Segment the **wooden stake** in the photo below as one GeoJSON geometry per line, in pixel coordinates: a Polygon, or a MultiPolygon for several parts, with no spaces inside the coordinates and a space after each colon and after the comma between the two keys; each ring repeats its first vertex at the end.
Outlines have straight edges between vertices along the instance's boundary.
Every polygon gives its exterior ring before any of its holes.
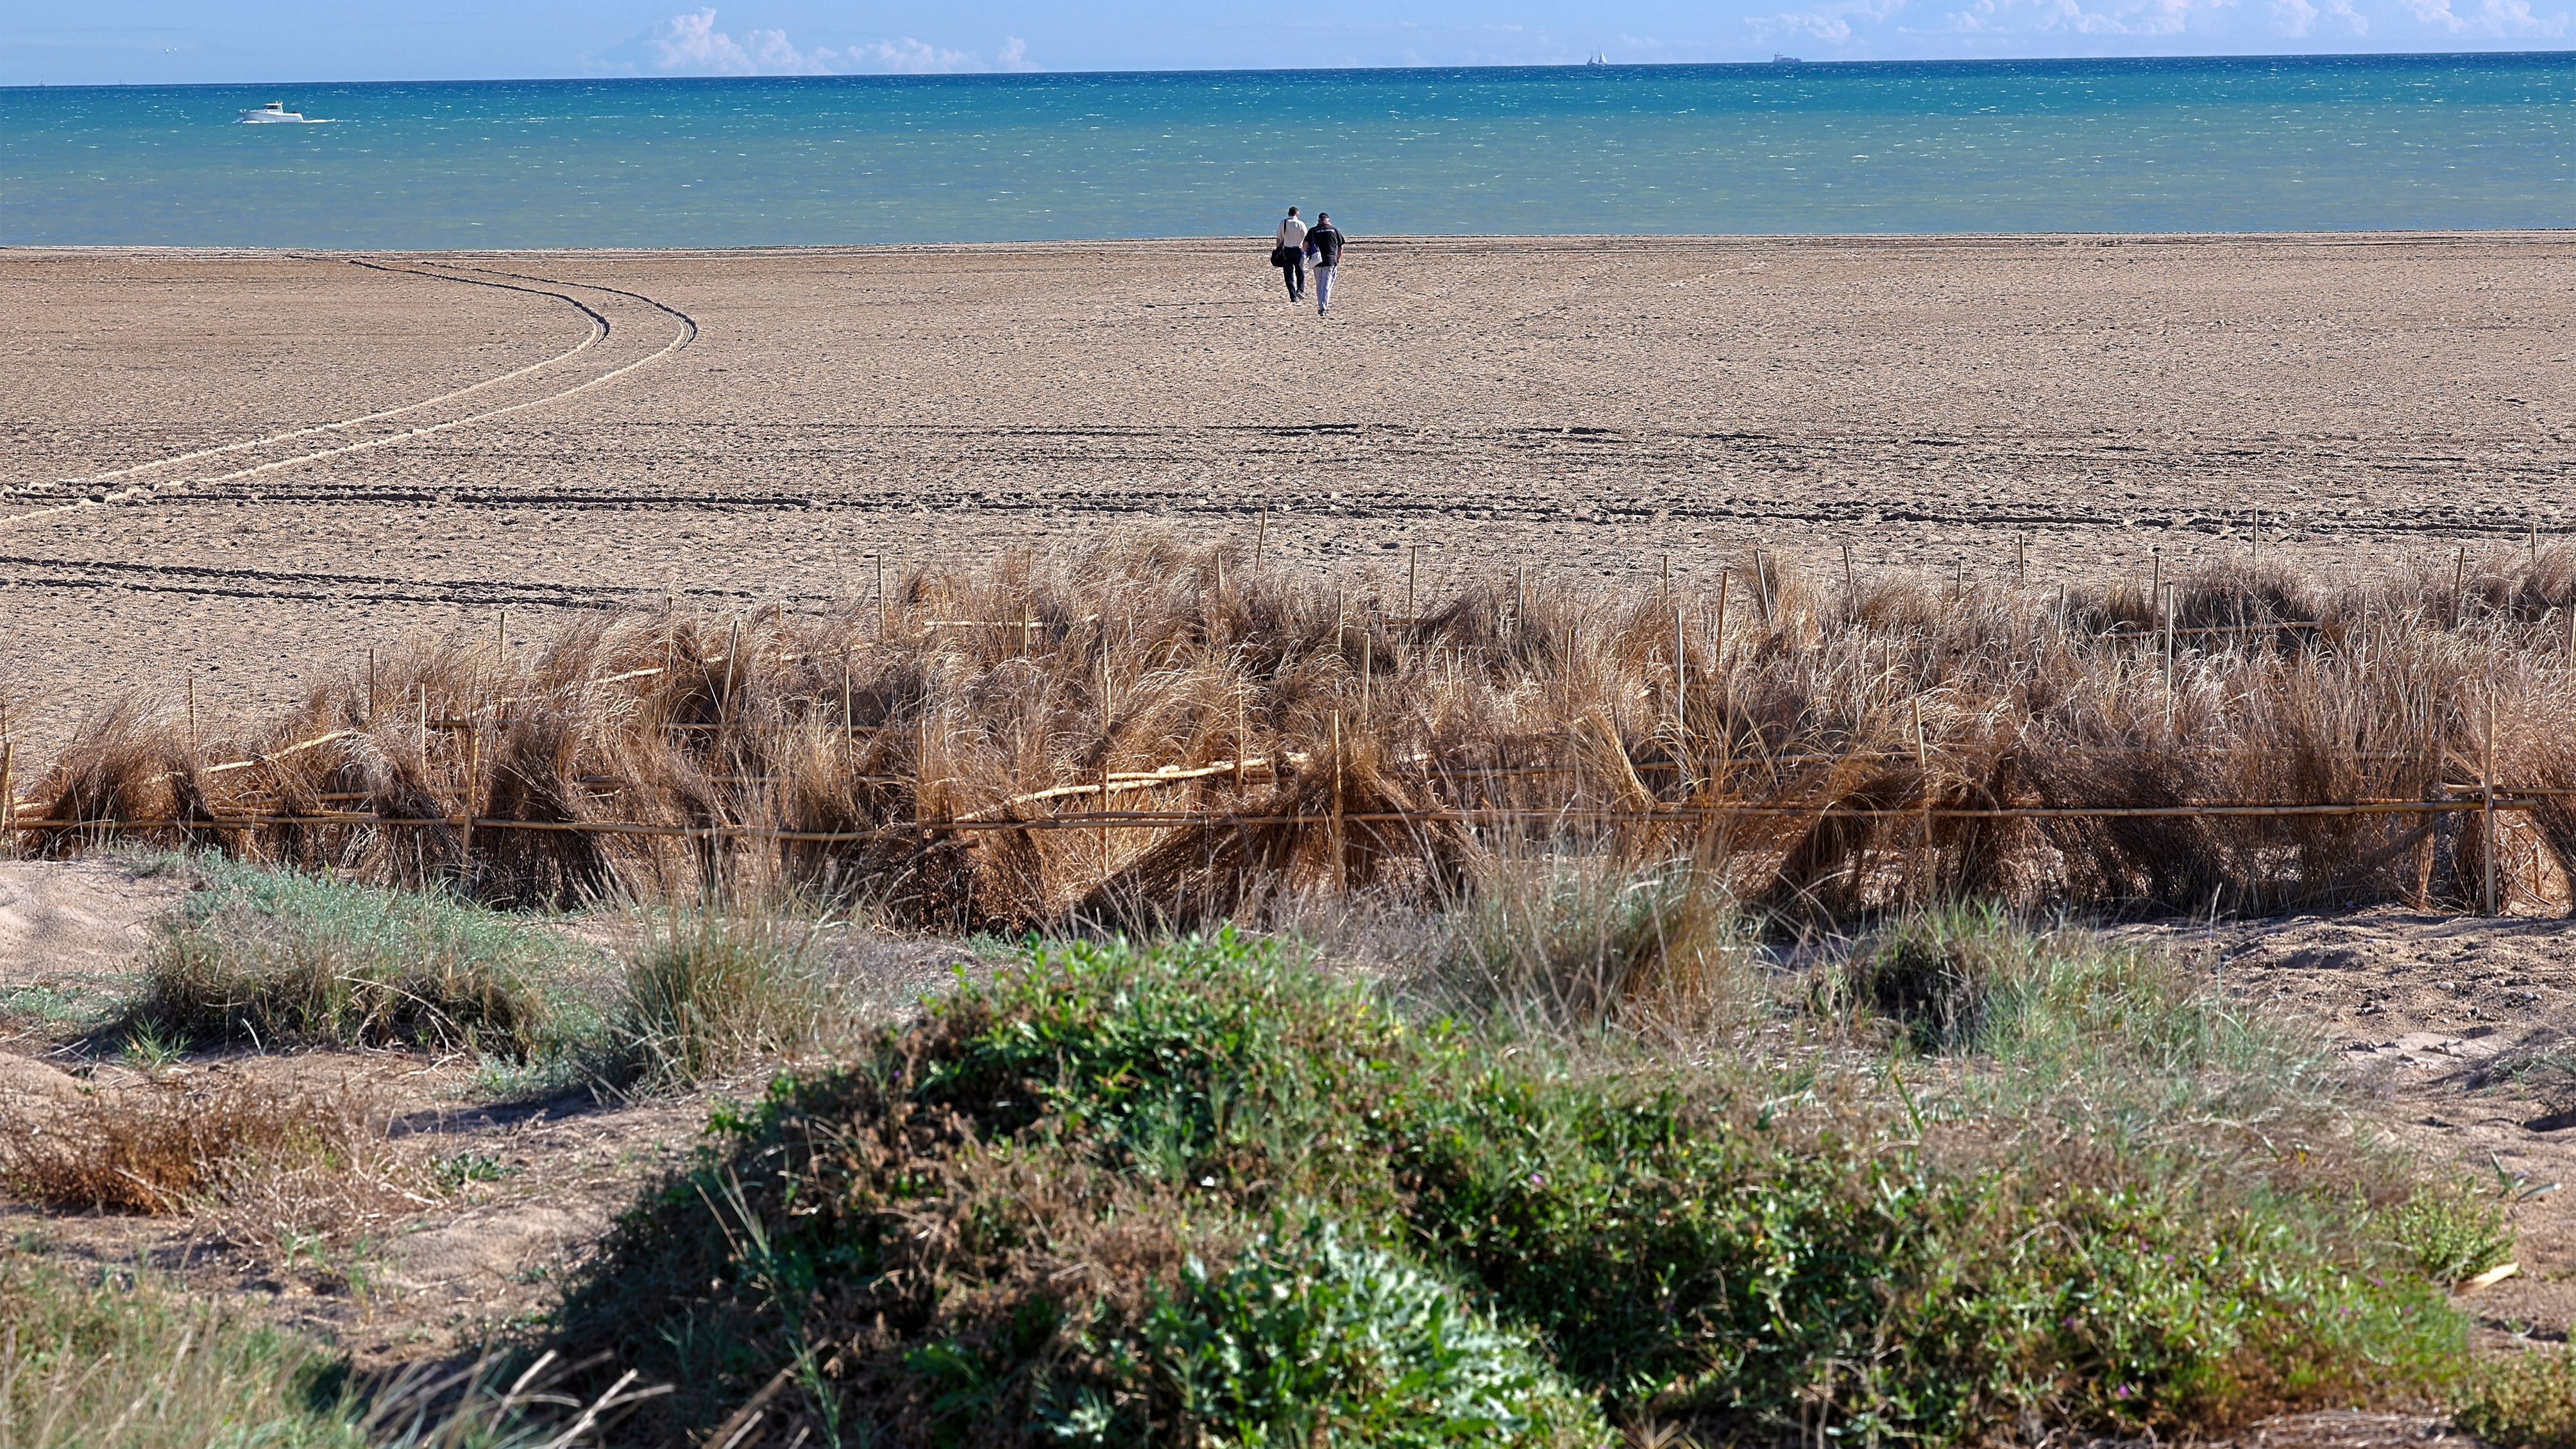
{"type": "Polygon", "coordinates": [[[468,719],[464,733],[464,791],[460,832],[460,874],[470,887],[472,872],[471,854],[474,823],[478,802],[478,731],[468,719]]]}
{"type": "Polygon", "coordinates": [[[1214,556],[1214,572],[1213,591],[1216,599],[1221,603],[1225,594],[1224,556],[1221,546],[1214,556]]]}
{"type": "Polygon", "coordinates": [[[375,648],[371,646],[368,651],[368,703],[365,722],[371,726],[378,711],[378,684],[377,653],[375,648]]]}
{"type": "Polygon", "coordinates": [[[1955,557],[1955,570],[1953,599],[1964,599],[1964,555],[1955,557]]]}
{"type": "Polygon", "coordinates": [[[852,703],[852,687],[849,651],[845,642],[842,652],[842,676],[841,701],[843,706],[845,733],[845,746],[854,740],[855,734],[854,717],[852,703]]]}
{"type": "Polygon", "coordinates": [[[1661,585],[1666,590],[1670,590],[1671,582],[1670,557],[1668,552],[1661,555],[1661,585]]]}
{"type": "Polygon", "coordinates": [[[1364,631],[1361,679],[1360,723],[1363,730],[1368,727],[1371,710],[1373,663],[1373,631],[1364,631]]]}
{"type": "Polygon", "coordinates": [[[2537,568],[2537,547],[2536,518],[2527,517],[2527,534],[2528,568],[2535,573],[2537,568]]]}
{"type": "Polygon", "coordinates": [[[741,651],[741,626],[737,621],[729,627],[729,639],[722,699],[719,703],[719,726],[729,721],[736,672],[735,665],[741,651]]]}
{"type": "Polygon", "coordinates": [[[1928,749],[1922,715],[1922,696],[1918,693],[1911,697],[1913,732],[1921,785],[1921,814],[1918,826],[1922,848],[1929,850],[1932,842],[1932,815],[1933,783],[1928,760],[1928,749]]]}
{"type": "Polygon", "coordinates": [[[2016,531],[2015,540],[2015,570],[2016,588],[2026,587],[2026,535],[2016,531]]]}
{"type": "Polygon", "coordinates": [[[1246,780],[1246,756],[1248,752],[1248,737],[1246,729],[1246,714],[1243,693],[1238,689],[1236,697],[1236,710],[1233,778],[1235,788],[1239,793],[1243,790],[1246,780]]]}
{"type": "Polygon", "coordinates": [[[1410,548],[1406,602],[1406,615],[1409,626],[1418,620],[1417,597],[1419,558],[1421,547],[1417,544],[1410,548]]]}
{"type": "Polygon", "coordinates": [[[2164,594],[2161,578],[2161,547],[2151,547],[2151,581],[2148,602],[2151,613],[2159,604],[2163,598],[2164,594]]]}
{"type": "Polygon", "coordinates": [[[2460,624],[2464,608],[2465,545],[2458,548],[2455,560],[2455,575],[2453,595],[2452,627],[2457,628],[2460,624]]]}
{"type": "Polygon", "coordinates": [[[1255,564],[1256,573],[1262,568],[1266,545],[1266,535],[1268,511],[1266,507],[1260,513],[1256,531],[1255,564]]]}
{"type": "Polygon", "coordinates": [[[881,556],[872,554],[874,564],[878,630],[877,636],[880,643],[886,640],[888,628],[888,604],[885,587],[885,572],[881,556]]]}
{"type": "Polygon", "coordinates": [[[14,764],[14,741],[0,740],[0,851],[14,852],[15,830],[15,804],[13,774],[14,764]]]}
{"type": "Polygon", "coordinates": [[[1851,547],[1847,541],[1840,545],[1846,581],[1847,613],[1852,621],[1857,622],[1859,616],[1856,578],[1851,547]]]}
{"type": "Polygon", "coordinates": [[[2166,732],[2170,735],[2174,726],[2175,617],[2174,586],[2166,585],[2164,593],[2164,619],[2163,676],[2166,732]]]}
{"type": "MultiPolygon", "coordinates": [[[[1674,638],[1675,660],[1674,722],[1676,733],[1675,757],[1677,762],[1686,762],[1688,734],[1686,712],[1687,670],[1686,627],[1683,609],[1676,605],[1674,638]]],[[[1683,784],[1687,787],[1689,783],[1686,775],[1683,784]]]]}
{"type": "Polygon", "coordinates": [[[1331,744],[1332,764],[1330,826],[1331,875],[1334,888],[1339,891],[1344,885],[1344,831],[1342,737],[1341,713],[1337,710],[1331,713],[1331,744]]]}
{"type": "Polygon", "coordinates": [[[2498,711],[2493,683],[2489,681],[2485,688],[2486,718],[2482,770],[2482,817],[2484,841],[2484,894],[2485,914],[2490,917],[2498,915],[2497,850],[2498,842],[2495,806],[2495,749],[2498,711]]]}
{"type": "Polygon", "coordinates": [[[496,623],[496,670],[506,673],[506,607],[498,611],[496,623]]]}
{"type": "Polygon", "coordinates": [[[1726,644],[1726,627],[1731,577],[1729,571],[1721,570],[1719,590],[1712,630],[1714,649],[1714,666],[1720,677],[1724,677],[1724,651],[1726,644]]]}
{"type": "Polygon", "coordinates": [[[186,677],[186,705],[190,754],[193,760],[199,750],[199,742],[193,672],[186,677]]]}

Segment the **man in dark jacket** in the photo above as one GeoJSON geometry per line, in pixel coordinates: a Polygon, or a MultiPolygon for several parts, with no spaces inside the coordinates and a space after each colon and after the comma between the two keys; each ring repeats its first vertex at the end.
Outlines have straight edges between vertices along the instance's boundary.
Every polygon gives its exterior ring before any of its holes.
{"type": "Polygon", "coordinates": [[[1334,279],[1346,239],[1332,223],[1328,212],[1319,212],[1314,226],[1306,232],[1304,252],[1313,260],[1314,291],[1320,315],[1328,315],[1334,279]]]}

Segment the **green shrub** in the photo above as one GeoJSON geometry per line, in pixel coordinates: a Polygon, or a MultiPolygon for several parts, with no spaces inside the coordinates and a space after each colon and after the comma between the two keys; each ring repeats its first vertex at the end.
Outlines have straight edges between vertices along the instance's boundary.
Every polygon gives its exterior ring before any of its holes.
{"type": "Polygon", "coordinates": [[[2455,1418],[2459,1427],[2498,1449],[2576,1449],[2576,1352],[2563,1347],[2556,1349],[2533,1349],[2483,1363],[2471,1372],[2457,1400],[2455,1418]]]}
{"type": "Polygon", "coordinates": [[[2387,1231],[2400,1252],[2427,1281],[2444,1285],[2459,1284],[2511,1259],[2516,1238],[2503,1200],[2464,1184],[2422,1190],[2386,1214],[2387,1231]]]}
{"type": "MultiPolygon", "coordinates": [[[[1177,1288],[1158,1294],[1127,1348],[1137,1377],[1168,1388],[1180,1417],[1220,1443],[1304,1445],[1329,1442],[1409,1449],[1413,1446],[1546,1444],[1585,1430],[1591,1443],[1603,1437],[1595,1405],[1559,1377],[1524,1333],[1501,1327],[1463,1305],[1456,1291],[1416,1264],[1386,1249],[1349,1244],[1331,1221],[1311,1214],[1293,1229],[1279,1228],[1248,1245],[1233,1262],[1213,1271],[1194,1259],[1184,1263],[1177,1288]]],[[[1052,1407],[1049,1419],[1068,1443],[1134,1443],[1145,1425],[1123,1418],[1111,1395],[1089,1386],[1052,1407]]]]}
{"type": "Polygon", "coordinates": [[[195,1042],[314,1043],[340,1046],[406,1044],[524,1057],[544,1049],[572,1024],[548,988],[587,954],[586,949],[551,931],[448,895],[357,885],[325,876],[209,858],[198,863],[203,882],[155,932],[147,953],[145,990],[132,1015],[133,1026],[195,1042]]]}
{"type": "MultiPolygon", "coordinates": [[[[962,988],[919,1026],[883,1037],[856,1067],[777,1082],[758,1109],[719,1115],[703,1159],[630,1212],[558,1317],[554,1346],[573,1359],[608,1350],[685,1391],[673,1401],[674,1431],[710,1424],[795,1363],[806,1423],[879,1423],[891,1443],[1036,1440],[1041,1410],[1078,1429],[1081,1405],[1119,1406],[1129,1443],[1225,1432],[1235,1401],[1201,1395],[1181,1347],[1258,1317],[1231,1282],[1281,1284],[1241,1225],[1284,1212],[1321,1214],[1348,1240],[1462,1286],[1500,1332],[1522,1335],[1612,1414],[1679,1416],[1720,1437],[1757,1437],[1828,1423],[1844,1435],[1944,1444],[1992,1434],[2028,1416],[2110,1431],[2216,1427],[2274,1407],[2385,1397],[2430,1385],[2461,1349],[2463,1321],[2372,1239],[2349,1194],[2222,1182],[2103,1151],[2080,1181],[2040,1157],[1951,1166],[1902,1132],[1699,1096],[1669,1074],[1584,1072],[1524,1041],[1505,1053],[1455,1025],[1417,1023],[1281,954],[1223,936],[1148,949],[1096,944],[1037,951],[987,986],[962,988]]],[[[1430,1312],[1421,1291],[1367,1300],[1402,1319],[1430,1312]]],[[[1294,1323],[1226,1330],[1271,1344],[1309,1330],[1294,1323]]],[[[1358,1310],[1351,1294],[1313,1304],[1319,1324],[1358,1310]]],[[[1236,1351],[1237,1382],[1261,1382],[1268,1359],[1236,1351]]],[[[1487,1432],[1466,1410],[1423,1434],[1487,1432]]]]}

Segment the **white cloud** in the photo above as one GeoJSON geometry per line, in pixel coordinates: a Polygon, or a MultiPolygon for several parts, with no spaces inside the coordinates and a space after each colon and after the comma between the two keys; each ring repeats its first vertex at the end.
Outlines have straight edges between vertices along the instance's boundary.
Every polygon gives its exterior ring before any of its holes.
{"type": "Polygon", "coordinates": [[[2563,12],[2549,17],[2535,16],[2527,0],[2484,0],[2476,13],[2464,16],[2453,11],[2450,0],[2404,0],[2417,20],[2429,26],[2437,26],[2450,34],[2502,38],[2556,37],[2568,33],[2569,17],[2563,12]]]}
{"type": "Polygon", "coordinates": [[[2194,14],[2206,16],[2233,6],[2234,0],[2112,0],[2101,8],[2088,11],[2079,0],[1976,0],[1967,8],[1944,15],[1947,30],[1978,34],[2061,34],[2160,37],[2179,35],[2191,28],[2194,14]]]}
{"type": "Polygon", "coordinates": [[[2310,0],[2271,0],[2271,9],[2277,18],[2275,31],[2284,37],[2299,38],[2308,36],[2321,15],[2331,17],[2348,33],[2357,36],[2369,33],[2369,20],[2354,9],[2351,0],[2326,0],[2322,8],[2310,0]]]}
{"type": "Polygon", "coordinates": [[[673,16],[655,26],[649,41],[660,73],[696,75],[809,75],[871,73],[926,74],[996,70],[1031,71],[1039,68],[1027,60],[1025,41],[1008,36],[991,60],[908,37],[834,47],[799,48],[783,29],[746,29],[740,40],[716,28],[716,11],[711,7],[673,16]]]}

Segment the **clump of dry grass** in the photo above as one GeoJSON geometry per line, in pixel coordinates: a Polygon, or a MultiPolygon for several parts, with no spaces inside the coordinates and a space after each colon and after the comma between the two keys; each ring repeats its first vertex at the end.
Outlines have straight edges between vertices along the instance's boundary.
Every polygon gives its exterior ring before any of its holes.
{"type": "Polygon", "coordinates": [[[1917,580],[1818,581],[1765,556],[1707,584],[1610,589],[1472,581],[1406,616],[1400,579],[1331,583],[1152,534],[1095,548],[911,572],[878,598],[796,615],[641,612],[580,621],[523,664],[465,638],[388,650],[371,677],[336,680],[254,734],[190,745],[178,721],[127,701],[102,711],[38,783],[36,849],[63,854],[118,828],[397,884],[442,880],[492,903],[717,896],[748,886],[866,895],[891,921],[954,930],[1245,919],[1321,893],[1443,901],[1532,843],[1630,861],[1687,856],[1771,914],[1837,918],[1947,899],[2240,911],[2404,901],[2513,910],[2566,909],[2576,839],[2576,668],[2566,623],[2576,604],[2576,548],[2448,561],[2361,582],[2225,562],[2171,580],[2169,604],[2132,580],[2059,590],[1917,580]],[[2409,811],[2207,814],[2208,803],[2341,808],[2378,801],[2409,811]],[[2492,817],[2469,808],[2489,780],[2531,793],[2492,817]],[[621,822],[663,834],[581,829],[621,822]]]}
{"type": "Polygon", "coordinates": [[[385,1112],[355,1089],[308,1091],[230,1080],[203,1089],[163,1079],[102,1091],[59,1106],[15,1107],[0,1115],[0,1180],[22,1198],[61,1210],[200,1217],[232,1235],[262,1240],[290,1234],[343,1238],[360,1234],[435,1200],[435,1176],[389,1140],[385,1112]]]}

